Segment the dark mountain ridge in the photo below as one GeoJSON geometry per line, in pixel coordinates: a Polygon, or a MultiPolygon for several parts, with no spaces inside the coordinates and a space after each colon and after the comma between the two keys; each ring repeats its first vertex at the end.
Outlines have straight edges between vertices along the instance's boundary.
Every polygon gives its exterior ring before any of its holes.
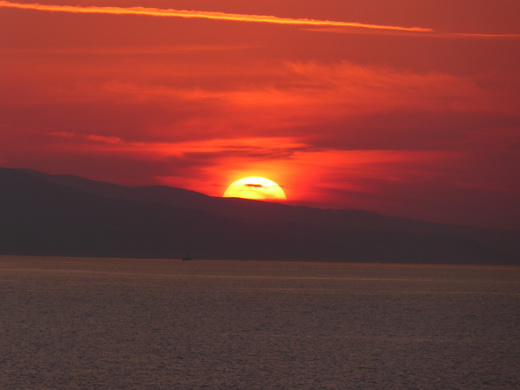
{"type": "Polygon", "coordinates": [[[518,264],[518,232],[447,225],[388,216],[361,210],[346,210],[318,209],[239,199],[211,197],[191,191],[163,186],[127,187],[65,175],[50,175],[30,170],[0,169],[0,253],[8,254],[87,256],[150,257],[179,258],[189,253],[197,258],[350,261],[441,263],[518,264]]]}
{"type": "Polygon", "coordinates": [[[127,200],[148,203],[156,203],[208,212],[245,223],[288,223],[309,224],[326,228],[388,229],[404,231],[431,233],[452,230],[458,233],[463,232],[491,231],[496,229],[483,229],[466,226],[457,226],[385,215],[364,210],[347,209],[320,209],[303,206],[291,206],[283,204],[235,198],[212,197],[189,190],[158,185],[152,186],[128,187],[105,182],[95,181],[72,175],[51,175],[32,170],[22,170],[46,181],[56,183],[88,193],[107,198],[127,200]]]}

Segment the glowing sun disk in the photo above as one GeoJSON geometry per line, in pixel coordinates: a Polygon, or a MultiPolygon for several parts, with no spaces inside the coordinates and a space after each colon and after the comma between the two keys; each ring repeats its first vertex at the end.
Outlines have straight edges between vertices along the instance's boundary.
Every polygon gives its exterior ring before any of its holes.
{"type": "Polygon", "coordinates": [[[263,200],[285,200],[287,199],[285,194],[281,187],[275,182],[265,178],[259,177],[247,177],[233,182],[227,189],[223,195],[225,197],[230,197],[263,200]]]}

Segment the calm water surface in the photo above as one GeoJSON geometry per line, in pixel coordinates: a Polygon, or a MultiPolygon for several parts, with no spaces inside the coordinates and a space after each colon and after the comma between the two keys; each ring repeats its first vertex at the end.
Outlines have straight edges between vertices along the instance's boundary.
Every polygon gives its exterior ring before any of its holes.
{"type": "Polygon", "coordinates": [[[520,267],[489,267],[229,261],[195,261],[104,259],[79,259],[0,256],[0,388],[7,389],[520,389],[520,267]]]}

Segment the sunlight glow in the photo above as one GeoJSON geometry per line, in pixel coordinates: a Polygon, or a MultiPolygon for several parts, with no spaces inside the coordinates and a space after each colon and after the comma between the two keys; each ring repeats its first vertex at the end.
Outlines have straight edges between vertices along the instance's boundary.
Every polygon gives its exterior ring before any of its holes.
{"type": "Polygon", "coordinates": [[[264,200],[285,200],[287,199],[285,194],[281,187],[275,182],[265,178],[259,177],[247,177],[234,182],[229,186],[223,195],[223,197],[230,197],[251,199],[264,200]]]}

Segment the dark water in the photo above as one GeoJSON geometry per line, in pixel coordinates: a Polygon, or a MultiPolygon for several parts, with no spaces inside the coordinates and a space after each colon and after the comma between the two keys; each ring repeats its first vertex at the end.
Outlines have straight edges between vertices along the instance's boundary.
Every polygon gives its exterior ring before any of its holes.
{"type": "Polygon", "coordinates": [[[419,266],[222,261],[113,260],[5,257],[0,257],[0,388],[7,389],[520,389],[520,267],[419,266]]]}

